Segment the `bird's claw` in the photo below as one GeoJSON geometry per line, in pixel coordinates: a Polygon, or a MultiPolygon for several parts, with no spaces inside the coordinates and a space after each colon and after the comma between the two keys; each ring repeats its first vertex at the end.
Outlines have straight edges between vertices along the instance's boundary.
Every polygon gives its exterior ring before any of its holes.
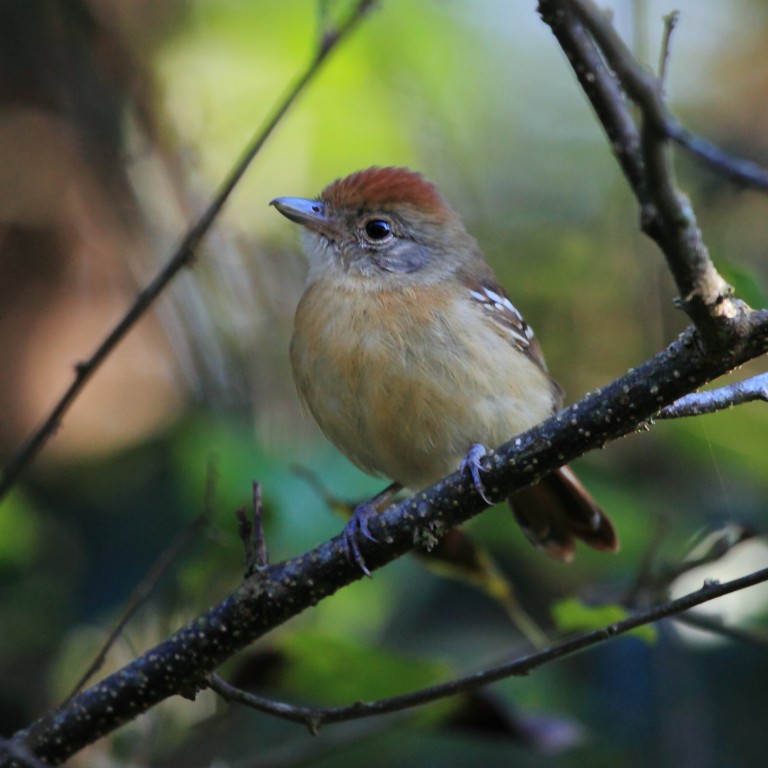
{"type": "Polygon", "coordinates": [[[343,536],[348,556],[352,560],[358,565],[365,575],[371,578],[372,574],[367,567],[359,547],[358,540],[360,535],[377,544],[378,540],[371,532],[368,525],[369,519],[378,512],[376,506],[369,501],[361,503],[356,507],[343,531],[343,536]]]}
{"type": "Polygon", "coordinates": [[[480,472],[487,471],[482,465],[481,460],[487,453],[486,449],[481,443],[476,443],[471,445],[466,455],[462,461],[460,467],[461,472],[469,471],[471,477],[475,488],[480,497],[490,506],[495,503],[488,498],[485,487],[480,476],[480,472]]]}

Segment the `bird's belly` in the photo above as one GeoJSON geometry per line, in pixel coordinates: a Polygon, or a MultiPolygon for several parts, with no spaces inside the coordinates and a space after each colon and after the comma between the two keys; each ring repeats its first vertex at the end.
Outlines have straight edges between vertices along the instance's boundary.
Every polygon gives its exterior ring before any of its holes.
{"type": "Polygon", "coordinates": [[[403,306],[403,296],[398,296],[398,313],[393,314],[380,294],[350,297],[347,314],[331,313],[321,291],[309,290],[296,312],[303,315],[292,340],[291,357],[298,389],[325,434],[347,457],[365,471],[385,476],[411,488],[423,488],[456,469],[471,444],[478,442],[493,448],[551,414],[552,400],[546,375],[520,352],[503,342],[480,321],[473,327],[454,327],[440,310],[442,305],[431,296],[428,311],[414,290],[411,307],[403,306]]]}

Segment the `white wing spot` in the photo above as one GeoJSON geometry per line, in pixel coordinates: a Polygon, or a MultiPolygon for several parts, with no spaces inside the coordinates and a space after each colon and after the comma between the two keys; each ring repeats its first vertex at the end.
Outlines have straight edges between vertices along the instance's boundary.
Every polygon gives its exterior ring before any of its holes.
{"type": "Polygon", "coordinates": [[[503,324],[515,344],[524,349],[528,348],[534,337],[533,331],[527,324],[519,312],[508,298],[489,288],[483,286],[481,290],[470,290],[470,295],[482,304],[486,309],[499,314],[499,319],[503,324]]]}

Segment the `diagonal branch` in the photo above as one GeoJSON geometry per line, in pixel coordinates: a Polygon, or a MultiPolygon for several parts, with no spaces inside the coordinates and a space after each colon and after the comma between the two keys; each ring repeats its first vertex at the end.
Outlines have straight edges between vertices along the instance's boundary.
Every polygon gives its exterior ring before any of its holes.
{"type": "MultiPolygon", "coordinates": [[[[221,663],[259,637],[361,577],[360,569],[348,559],[343,536],[338,536],[295,559],[259,569],[232,594],[130,664],[80,694],[54,712],[46,714],[15,738],[32,753],[54,765],[170,696],[198,689],[221,663]]],[[[689,329],[658,355],[495,451],[484,460],[486,490],[491,499],[500,499],[533,483],[565,463],[616,438],[632,433],[678,399],[747,361],[768,352],[768,311],[754,311],[723,296],[713,305],[704,285],[699,293],[680,292],[700,329],[689,329]],[[727,326],[730,343],[719,343],[719,325],[727,326]]],[[[708,277],[710,264],[693,216],[687,209],[678,221],[683,199],[676,190],[667,158],[666,138],[654,130],[652,118],[645,116],[642,130],[638,130],[623,99],[620,82],[604,64],[610,57],[589,25],[574,14],[574,8],[592,6],[582,0],[541,0],[540,7],[564,45],[582,81],[595,80],[592,98],[609,135],[630,144],[615,148],[648,222],[647,229],[662,246],[672,269],[682,276],[679,284],[708,277]],[[658,165],[649,172],[649,161],[658,165]]],[[[369,568],[375,570],[481,512],[487,506],[470,480],[457,472],[429,488],[387,510],[369,523],[375,542],[362,539],[359,546],[369,568]]],[[[733,589],[755,582],[739,582],[733,589]]],[[[359,2],[358,11],[371,3],[359,2]]],[[[748,578],[762,578],[762,571],[748,578]]]]}
{"type": "MultiPolygon", "coordinates": [[[[746,310],[743,304],[731,298],[731,288],[718,273],[710,257],[689,201],[677,187],[671,160],[669,121],[661,83],[649,70],[639,64],[615,30],[608,17],[589,0],[540,0],[539,11],[559,41],[577,75],[583,80],[585,71],[598,81],[611,81],[640,107],[640,144],[641,166],[638,176],[627,173],[626,164],[621,164],[640,205],[642,228],[662,249],[679,291],[681,304],[702,334],[703,343],[724,349],[738,340],[740,323],[746,310]],[[587,35],[599,51],[608,67],[589,68],[593,57],[585,58],[584,47],[573,47],[572,40],[580,35],[587,35]]],[[[585,89],[609,138],[617,132],[617,118],[601,104],[595,104],[594,89],[585,89]]],[[[625,99],[615,98],[613,111],[620,116],[622,128],[632,117],[625,99]]]]}
{"type": "Polygon", "coordinates": [[[716,618],[697,612],[690,612],[674,617],[677,622],[726,639],[755,646],[763,651],[768,650],[768,633],[747,629],[737,626],[731,626],[716,618]]]}
{"type": "Polygon", "coordinates": [[[237,702],[279,718],[306,725],[314,736],[323,725],[380,715],[400,711],[433,702],[457,694],[467,692],[509,677],[526,675],[544,665],[592,647],[646,625],[671,617],[696,626],[736,638],[765,643],[765,639],[702,620],[697,614],[684,613],[690,609],[725,595],[768,581],[768,567],[743,577],[723,583],[705,583],[701,589],[676,599],[641,610],[621,621],[573,636],[541,650],[462,677],[409,693],[374,701],[358,701],[351,705],[325,708],[292,705],[258,696],[231,685],[217,675],[212,675],[208,682],[210,688],[227,700],[237,702]]]}
{"type": "Polygon", "coordinates": [[[315,54],[305,70],[278,103],[272,114],[254,137],[221,185],[205,211],[186,233],[175,251],[151,282],[139,293],[134,302],[123,317],[108,334],[89,358],[75,366],[75,376],[73,381],[42,423],[7,461],[0,476],[0,500],[8,492],[21,474],[60,426],[65,415],[82,390],[104,361],[136,324],[180,271],[192,264],[200,245],[243,176],[274,130],[303,91],[316,75],[329,55],[356,27],[377,0],[357,0],[348,17],[335,29],[325,32],[315,54]]]}
{"type": "MultiPolygon", "coordinates": [[[[732,155],[683,127],[669,111],[663,99],[663,92],[659,87],[659,82],[663,82],[666,62],[663,58],[659,81],[650,72],[640,65],[613,28],[609,15],[600,11],[591,0],[566,0],[576,15],[588,29],[630,97],[646,111],[646,117],[652,121],[656,131],[668,137],[721,173],[745,186],[768,190],[768,172],[755,163],[732,155]]],[[[668,16],[666,30],[669,30],[670,20],[668,16]]],[[[542,7],[549,3],[541,2],[542,7]]]]}
{"type": "MultiPolygon", "coordinates": [[[[170,696],[199,686],[221,663],[262,635],[361,577],[361,570],[348,559],[344,539],[340,535],[295,559],[265,568],[243,583],[237,591],[119,671],[73,698],[58,710],[48,714],[18,735],[36,755],[54,764],[170,696]]],[[[690,329],[660,354],[493,452],[487,459],[486,490],[496,500],[536,481],[559,466],[618,437],[632,433],[666,405],[747,360],[768,351],[768,312],[752,312],[745,325],[750,336],[732,352],[705,355],[696,332],[690,329]]],[[[457,472],[428,489],[392,507],[370,522],[371,531],[380,544],[364,539],[359,543],[369,569],[374,570],[486,509],[472,482],[457,472]]]]}

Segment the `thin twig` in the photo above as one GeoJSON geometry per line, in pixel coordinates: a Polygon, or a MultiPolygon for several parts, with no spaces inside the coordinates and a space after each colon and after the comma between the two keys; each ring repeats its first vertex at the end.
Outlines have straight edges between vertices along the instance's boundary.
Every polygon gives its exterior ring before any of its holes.
{"type": "MultiPolygon", "coordinates": [[[[631,587],[621,602],[628,609],[644,605],[667,595],[671,586],[678,578],[692,571],[718,562],[736,546],[756,536],[756,530],[735,524],[730,523],[714,531],[705,534],[683,561],[655,565],[649,556],[659,556],[658,547],[649,546],[646,558],[631,587]]],[[[663,535],[663,528],[657,532],[663,535]]]]}
{"type": "Polygon", "coordinates": [[[666,127],[670,138],[689,152],[703,161],[719,173],[734,182],[746,187],[768,191],[768,172],[755,162],[732,155],[708,140],[695,134],[681,125],[676,119],[670,117],[666,127]]]}
{"type": "Polygon", "coordinates": [[[103,362],[133,327],[177,274],[192,263],[201,242],[208,232],[235,188],[256,156],[272,133],[307,85],[314,77],[330,53],[358,24],[377,0],[358,0],[348,16],[336,29],[325,33],[311,62],[278,103],[274,111],[254,137],[215,194],[208,207],[185,234],[176,250],[152,281],[142,290],[124,316],[108,334],[89,358],[75,365],[75,379],[42,423],[7,461],[0,477],[0,500],[9,491],[21,473],[31,462],[60,426],[64,416],[87,383],[103,362]]]}
{"type": "Polygon", "coordinates": [[[316,733],[322,725],[384,714],[422,705],[464,692],[513,676],[522,676],[548,663],[594,646],[642,626],[676,615],[714,599],[757,584],[768,581],[768,567],[743,577],[722,584],[706,582],[701,589],[677,599],[643,610],[623,620],[592,631],[581,633],[538,652],[506,662],[482,671],[410,693],[380,700],[364,702],[360,701],[348,706],[321,708],[297,706],[260,697],[230,685],[216,674],[209,676],[208,686],[223,697],[277,717],[306,725],[312,734],[316,733]]]}
{"type": "MultiPolygon", "coordinates": [[[[294,559],[268,567],[218,603],[130,663],[78,695],[64,707],[46,713],[19,734],[34,753],[51,763],[61,762],[86,745],[182,690],[188,690],[244,647],[363,575],[349,557],[341,534],[294,559]]],[[[632,431],[652,417],[655,412],[708,381],[761,354],[768,352],[768,312],[754,311],[744,326],[745,340],[727,353],[704,353],[695,330],[689,329],[664,351],[489,454],[486,487],[500,498],[535,482],[565,463],[632,431]]],[[[372,572],[408,552],[427,536],[437,536],[487,509],[466,473],[456,472],[415,496],[395,504],[371,521],[371,532],[378,541],[361,540],[361,551],[372,572]]]]}
{"type": "Polygon", "coordinates": [[[736,406],[755,401],[761,401],[768,402],[768,373],[763,373],[749,379],[715,389],[692,393],[681,398],[674,403],[659,411],[654,418],[659,419],[672,419],[710,414],[736,406]]]}
{"type": "MultiPolygon", "coordinates": [[[[609,18],[595,7],[589,0],[570,0],[568,6],[576,12],[588,28],[605,54],[612,67],[632,98],[643,104],[654,123],[657,131],[663,133],[721,173],[743,185],[768,191],[768,172],[753,162],[733,156],[706,140],[686,129],[671,115],[660,97],[656,98],[652,95],[654,78],[651,73],[638,65],[627,48],[613,31],[609,18]]],[[[548,3],[542,2],[542,7],[548,3]]]]}
{"type": "Polygon", "coordinates": [[[618,82],[610,73],[594,42],[582,25],[570,23],[572,15],[564,8],[550,9],[551,3],[540,2],[539,11],[543,19],[551,28],[566,55],[606,134],[610,145],[632,189],[642,189],[644,182],[643,160],[640,151],[640,134],[624,101],[624,97],[618,82]]]}
{"type": "Polygon", "coordinates": [[[681,576],[693,570],[718,562],[730,552],[736,546],[755,537],[757,533],[754,529],[733,523],[729,523],[714,531],[707,533],[696,544],[685,559],[680,562],[666,565],[658,570],[655,580],[656,590],[665,590],[676,580],[681,576]]]}
{"type": "Polygon", "coordinates": [[[768,649],[768,635],[745,629],[724,624],[721,620],[696,612],[692,612],[673,617],[675,621],[700,630],[723,637],[729,640],[745,643],[764,649],[768,649]]]}
{"type": "Polygon", "coordinates": [[[253,522],[252,517],[248,515],[246,507],[244,505],[236,509],[235,513],[238,524],[238,534],[244,548],[246,569],[245,570],[246,574],[250,572],[255,562],[255,554],[253,540],[253,522]]]}
{"type": "MultiPolygon", "coordinates": [[[[668,126],[670,121],[660,82],[647,68],[640,65],[616,31],[607,15],[599,10],[591,0],[540,0],[540,9],[566,51],[576,74],[590,66],[581,59],[578,50],[565,48],[563,29],[585,29],[611,69],[607,75],[605,69],[591,71],[591,77],[597,79],[609,78],[617,81],[626,95],[636,103],[640,111],[641,183],[630,182],[640,205],[642,226],[645,232],[656,241],[663,252],[678,288],[681,304],[702,334],[703,340],[708,346],[727,348],[738,334],[738,325],[748,308],[731,298],[731,288],[716,270],[703,239],[690,203],[676,185],[668,126]]],[[[622,99],[616,103],[615,111],[630,114],[622,99]]],[[[603,112],[597,115],[604,122],[611,114],[603,112]]]]}
{"type": "Polygon", "coordinates": [[[256,569],[265,568],[269,563],[268,553],[267,553],[263,519],[263,504],[261,486],[257,481],[252,484],[252,502],[253,518],[254,554],[255,558],[254,563],[256,569]]]}
{"type": "Polygon", "coordinates": [[[151,595],[170,568],[184,550],[207,524],[209,519],[207,513],[202,513],[190,523],[188,527],[176,535],[145,574],[140,583],[136,586],[124,607],[120,619],[113,627],[93,660],[75,685],[65,701],[66,705],[102,667],[109,652],[135,614],[151,595]]]}
{"type": "Polygon", "coordinates": [[[151,595],[171,566],[202,529],[209,524],[213,511],[213,501],[217,476],[215,458],[209,458],[206,475],[203,512],[190,523],[187,528],[176,535],[155,561],[135,588],[124,607],[121,617],[112,629],[95,657],[65,700],[65,704],[73,698],[103,665],[109,652],[127,625],[139,609],[151,595]]]}
{"type": "Polygon", "coordinates": [[[659,64],[658,78],[662,88],[665,87],[668,70],[669,59],[671,50],[671,41],[672,35],[680,18],[680,12],[675,10],[663,17],[664,25],[664,29],[661,46],[659,64]]]}
{"type": "Polygon", "coordinates": [[[268,565],[268,557],[266,547],[263,523],[263,506],[260,482],[252,482],[252,505],[250,518],[244,506],[235,511],[238,521],[239,535],[244,546],[245,554],[245,579],[268,565]]]}

